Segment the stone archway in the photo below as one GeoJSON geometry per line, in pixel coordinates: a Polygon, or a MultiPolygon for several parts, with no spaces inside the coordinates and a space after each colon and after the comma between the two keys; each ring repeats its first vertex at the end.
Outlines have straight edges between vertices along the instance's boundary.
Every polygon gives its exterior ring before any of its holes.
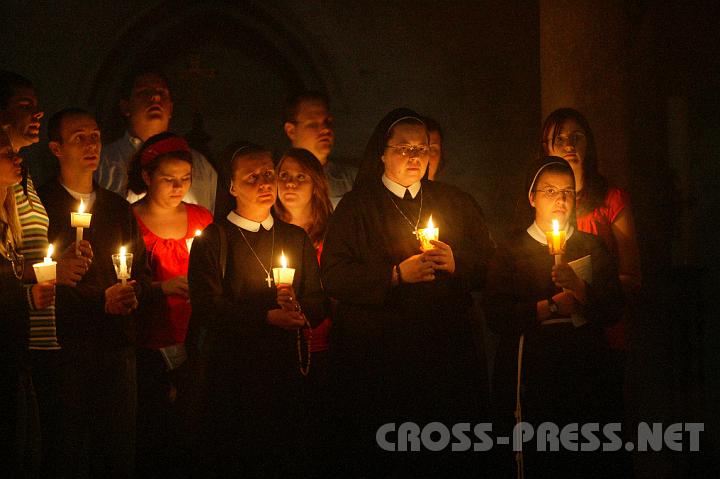
{"type": "Polygon", "coordinates": [[[124,126],[117,107],[122,82],[127,72],[144,65],[161,65],[170,77],[176,106],[170,129],[181,134],[189,134],[196,111],[201,114],[209,140],[206,146],[194,145],[216,160],[227,144],[242,138],[273,147],[283,146],[285,142],[280,118],[283,101],[292,92],[302,88],[313,88],[332,93],[332,81],[325,68],[327,64],[302,31],[297,31],[290,19],[269,7],[215,2],[200,4],[166,1],[139,14],[119,37],[89,82],[87,103],[95,106],[106,138],[110,141],[122,134],[124,126]]]}

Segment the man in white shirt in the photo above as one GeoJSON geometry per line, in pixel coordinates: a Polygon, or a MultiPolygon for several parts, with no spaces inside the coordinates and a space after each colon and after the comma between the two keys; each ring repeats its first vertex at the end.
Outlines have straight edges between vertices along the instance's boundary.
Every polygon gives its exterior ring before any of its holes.
{"type": "MultiPolygon", "coordinates": [[[[167,79],[158,71],[148,70],[132,75],[123,89],[123,97],[120,102],[120,109],[127,119],[127,129],[123,137],[108,145],[103,146],[100,165],[94,176],[100,186],[115,192],[132,202],[141,198],[127,189],[129,164],[135,154],[146,140],[154,135],[167,131],[173,110],[173,103],[167,79]]],[[[204,156],[196,150],[191,149],[193,164],[192,185],[185,197],[184,201],[201,205],[213,212],[215,207],[217,184],[217,172],[204,156]]]]}
{"type": "Polygon", "coordinates": [[[328,182],[330,198],[334,208],[344,194],[352,189],[357,169],[351,166],[337,163],[328,159],[334,144],[334,119],[329,110],[329,103],[327,97],[318,92],[308,91],[292,96],[286,103],[284,111],[284,130],[293,147],[306,149],[315,155],[323,167],[328,182]]]}

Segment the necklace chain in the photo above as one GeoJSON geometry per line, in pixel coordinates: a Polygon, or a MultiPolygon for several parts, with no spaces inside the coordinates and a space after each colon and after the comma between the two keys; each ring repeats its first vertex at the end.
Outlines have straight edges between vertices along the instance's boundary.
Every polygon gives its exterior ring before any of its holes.
{"type": "Polygon", "coordinates": [[[270,270],[267,269],[262,262],[248,241],[241,227],[238,228],[246,244],[255,257],[257,261],[266,273],[266,281],[269,289],[272,285],[273,279],[270,273],[272,269],[272,262],[274,254],[274,250],[275,230],[273,226],[272,231],[272,242],[270,258],[270,270]]]}
{"type": "Polygon", "coordinates": [[[392,193],[389,193],[391,201],[395,207],[398,211],[403,217],[410,226],[414,228],[413,231],[413,235],[418,236],[418,225],[422,215],[423,200],[422,187],[421,187],[419,192],[420,196],[420,203],[417,220],[413,226],[413,224],[397,204],[394,199],[392,193]]]}

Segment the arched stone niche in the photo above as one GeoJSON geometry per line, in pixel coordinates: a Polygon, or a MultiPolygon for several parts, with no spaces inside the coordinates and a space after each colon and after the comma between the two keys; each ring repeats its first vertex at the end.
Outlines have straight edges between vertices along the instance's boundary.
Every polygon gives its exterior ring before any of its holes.
{"type": "MultiPolygon", "coordinates": [[[[124,121],[118,108],[123,79],[129,72],[146,65],[159,65],[170,77],[175,107],[170,129],[181,134],[188,134],[193,127],[195,112],[201,115],[207,143],[192,145],[216,159],[226,145],[242,138],[270,146],[285,145],[281,119],[282,104],[288,95],[302,88],[318,89],[334,96],[338,92],[321,49],[315,46],[310,36],[285,12],[257,3],[242,5],[231,2],[206,2],[202,3],[165,1],[140,12],[117,37],[115,45],[102,60],[94,75],[89,75],[83,91],[87,92],[87,104],[94,105],[106,139],[111,141],[124,133],[124,121]]],[[[190,139],[197,141],[197,133],[190,139]]]]}

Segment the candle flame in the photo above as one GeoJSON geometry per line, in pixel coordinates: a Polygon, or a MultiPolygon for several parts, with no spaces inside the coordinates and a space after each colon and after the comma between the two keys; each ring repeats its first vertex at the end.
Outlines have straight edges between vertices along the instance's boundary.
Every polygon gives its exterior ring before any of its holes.
{"type": "Polygon", "coordinates": [[[280,260],[282,269],[283,268],[287,268],[287,260],[284,254],[284,250],[281,255],[281,260],[280,260]]]}
{"type": "Polygon", "coordinates": [[[85,211],[85,206],[83,201],[81,198],[80,204],[78,209],[78,213],[84,213],[85,211]]]}
{"type": "Polygon", "coordinates": [[[120,249],[119,253],[121,257],[125,257],[126,255],[126,247],[122,246],[120,249]]]}
{"type": "Polygon", "coordinates": [[[559,235],[559,223],[557,219],[553,219],[552,222],[553,234],[555,235],[559,235]]]}
{"type": "Polygon", "coordinates": [[[201,235],[202,234],[202,230],[198,229],[196,229],[194,233],[194,236],[197,237],[201,235]]]}
{"type": "Polygon", "coordinates": [[[432,215],[430,215],[427,225],[427,228],[430,229],[434,228],[435,227],[433,222],[432,219],[432,215]]]}
{"type": "Polygon", "coordinates": [[[52,243],[50,244],[49,244],[47,252],[47,258],[51,258],[54,252],[54,247],[52,243]]]}

